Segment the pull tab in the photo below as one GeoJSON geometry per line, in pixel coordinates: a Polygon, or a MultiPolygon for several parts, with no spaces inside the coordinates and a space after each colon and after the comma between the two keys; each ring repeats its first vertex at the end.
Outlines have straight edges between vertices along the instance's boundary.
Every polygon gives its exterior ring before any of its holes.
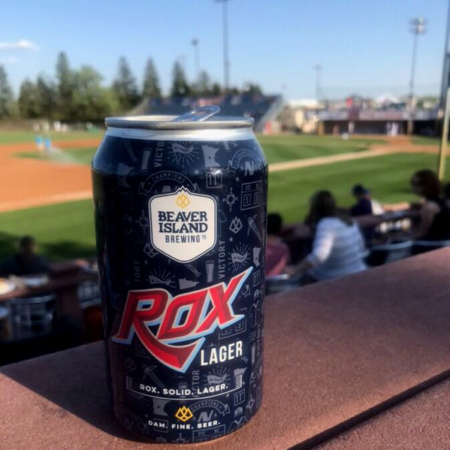
{"type": "Polygon", "coordinates": [[[199,121],[204,121],[215,115],[220,111],[220,107],[213,105],[209,106],[205,106],[197,108],[189,112],[179,116],[172,120],[172,122],[176,122],[199,121]]]}

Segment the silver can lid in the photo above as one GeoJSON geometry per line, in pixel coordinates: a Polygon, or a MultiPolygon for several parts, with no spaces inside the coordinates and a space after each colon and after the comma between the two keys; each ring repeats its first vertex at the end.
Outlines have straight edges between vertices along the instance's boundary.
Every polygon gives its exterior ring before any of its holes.
{"type": "Polygon", "coordinates": [[[221,110],[216,106],[205,106],[179,116],[158,115],[111,117],[105,119],[106,127],[119,128],[147,129],[156,130],[201,130],[228,129],[249,128],[253,126],[254,122],[253,118],[239,117],[215,116],[213,120],[208,120],[215,115],[221,110]]]}

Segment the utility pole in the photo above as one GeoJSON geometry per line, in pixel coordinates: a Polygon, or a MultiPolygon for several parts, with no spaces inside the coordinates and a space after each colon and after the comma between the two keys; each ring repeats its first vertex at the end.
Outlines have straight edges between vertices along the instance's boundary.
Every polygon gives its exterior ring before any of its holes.
{"type": "Polygon", "coordinates": [[[410,21],[410,32],[414,35],[413,42],[413,49],[412,60],[410,81],[409,85],[410,89],[409,88],[410,103],[411,111],[414,107],[414,86],[415,72],[417,52],[418,36],[425,33],[425,27],[426,21],[422,18],[417,18],[410,21]]]}
{"type": "Polygon", "coordinates": [[[224,91],[227,92],[229,88],[230,84],[230,79],[229,70],[230,66],[229,59],[229,43],[228,20],[228,10],[227,5],[230,0],[215,0],[216,3],[223,3],[223,55],[224,77],[224,91]]]}
{"type": "Polygon", "coordinates": [[[314,66],[314,70],[316,71],[316,78],[315,97],[317,102],[318,102],[321,95],[321,82],[322,66],[319,64],[318,64],[314,66]]]}
{"type": "Polygon", "coordinates": [[[192,40],[192,44],[194,48],[194,49],[195,72],[196,80],[198,83],[200,76],[200,64],[199,45],[199,40],[196,38],[192,40]]]}

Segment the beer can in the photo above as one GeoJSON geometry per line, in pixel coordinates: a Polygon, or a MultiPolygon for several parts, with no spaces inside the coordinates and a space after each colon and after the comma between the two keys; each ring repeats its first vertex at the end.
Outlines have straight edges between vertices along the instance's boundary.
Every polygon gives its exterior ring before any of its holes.
{"type": "Polygon", "coordinates": [[[238,429],[249,421],[261,405],[262,395],[264,264],[266,236],[267,162],[252,130],[253,119],[215,116],[218,107],[204,107],[177,118],[169,116],[106,118],[107,132],[93,160],[92,166],[98,259],[102,295],[107,365],[115,415],[119,422],[131,432],[153,442],[186,443],[202,442],[221,437],[238,429]]]}

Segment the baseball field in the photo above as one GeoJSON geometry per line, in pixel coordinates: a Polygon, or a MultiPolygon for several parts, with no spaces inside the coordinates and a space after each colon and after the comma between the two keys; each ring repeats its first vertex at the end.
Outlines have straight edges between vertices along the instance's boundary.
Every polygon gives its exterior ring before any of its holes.
{"type": "MultiPolygon", "coordinates": [[[[83,133],[79,132],[52,136],[53,143],[57,150],[49,157],[44,157],[35,150],[33,133],[1,132],[0,137],[0,163],[2,178],[0,185],[0,259],[12,255],[18,238],[26,233],[35,236],[39,243],[41,251],[54,260],[94,255],[95,250],[89,164],[102,135],[98,132],[83,133]]],[[[374,198],[384,203],[408,202],[414,199],[409,188],[409,178],[414,171],[423,168],[435,169],[437,162],[437,141],[424,138],[419,139],[371,137],[352,137],[346,140],[339,137],[301,136],[258,136],[270,165],[269,192],[269,211],[280,213],[286,222],[301,222],[306,212],[309,198],[317,189],[329,189],[336,195],[340,204],[345,207],[353,202],[349,191],[353,184],[362,183],[371,189],[374,198]]]]}

